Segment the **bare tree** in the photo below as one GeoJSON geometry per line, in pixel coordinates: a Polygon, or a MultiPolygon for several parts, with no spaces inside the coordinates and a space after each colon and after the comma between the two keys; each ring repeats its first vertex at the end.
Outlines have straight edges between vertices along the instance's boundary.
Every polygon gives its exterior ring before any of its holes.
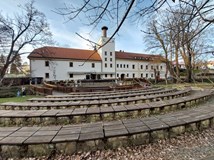
{"type": "MultiPolygon", "coordinates": [[[[95,0],[83,0],[74,3],[66,4],[62,7],[55,10],[55,12],[65,17],[69,21],[77,19],[81,19],[84,18],[84,24],[91,26],[94,28],[101,24],[102,23],[107,21],[112,23],[113,25],[114,23],[114,28],[115,28],[113,33],[110,37],[109,41],[113,38],[120,29],[126,19],[130,19],[135,22],[139,22],[140,21],[145,17],[159,10],[164,4],[168,4],[169,6],[169,3],[176,2],[173,0],[169,1],[165,0],[151,0],[147,1],[143,0],[121,0],[113,1],[109,0],[105,1],[95,0]]],[[[102,46],[98,47],[101,48],[102,46]]]]}
{"type": "Polygon", "coordinates": [[[186,5],[179,6],[167,11],[161,19],[159,20],[160,14],[156,19],[149,23],[148,29],[147,33],[149,33],[147,36],[146,41],[150,48],[150,49],[154,49],[161,48],[161,49],[165,55],[166,65],[171,75],[179,81],[180,74],[179,69],[178,63],[179,58],[183,60],[185,64],[186,70],[186,81],[191,82],[193,78],[192,72],[193,68],[193,63],[194,65],[196,58],[196,54],[198,59],[203,51],[208,49],[206,45],[202,45],[206,40],[206,36],[203,35],[207,33],[203,29],[205,25],[200,17],[194,17],[194,13],[195,9],[186,5]],[[175,59],[176,65],[176,69],[174,72],[174,66],[172,66],[170,62],[175,59]],[[171,59],[169,59],[169,55],[171,55],[171,59]]]}
{"type": "Polygon", "coordinates": [[[30,3],[25,4],[22,8],[22,13],[20,14],[17,13],[14,17],[6,17],[1,14],[0,15],[0,50],[1,54],[5,56],[5,61],[0,69],[0,85],[6,73],[6,71],[10,64],[11,64],[15,61],[17,57],[22,55],[23,54],[30,53],[22,51],[27,47],[29,46],[36,47],[41,46],[49,43],[53,43],[51,39],[52,35],[49,29],[49,26],[45,18],[45,15],[39,11],[33,6],[34,2],[35,1],[31,1],[30,3]]]}
{"type": "MultiPolygon", "coordinates": [[[[180,0],[180,3],[182,3],[189,6],[189,7],[194,8],[194,12],[191,13],[195,16],[193,17],[198,17],[202,19],[205,22],[210,23],[214,23],[213,12],[214,14],[214,2],[210,0],[180,0]]],[[[190,13],[185,13],[188,14],[190,13]]]]}

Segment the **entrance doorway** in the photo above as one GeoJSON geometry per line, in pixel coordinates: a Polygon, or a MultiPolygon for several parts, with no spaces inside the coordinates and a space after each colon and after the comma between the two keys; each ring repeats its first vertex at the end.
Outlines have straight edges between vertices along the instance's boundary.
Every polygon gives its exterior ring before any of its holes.
{"type": "Polygon", "coordinates": [[[96,74],[91,74],[91,78],[92,80],[96,80],[96,74]]]}
{"type": "Polygon", "coordinates": [[[121,74],[121,80],[124,80],[125,76],[125,74],[121,74]]]}

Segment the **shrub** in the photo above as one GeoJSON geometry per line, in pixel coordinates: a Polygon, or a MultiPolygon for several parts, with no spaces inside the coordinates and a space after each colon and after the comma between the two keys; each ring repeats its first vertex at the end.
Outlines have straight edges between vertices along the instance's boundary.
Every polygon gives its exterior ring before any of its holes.
{"type": "Polygon", "coordinates": [[[4,98],[15,97],[16,95],[16,93],[14,92],[3,92],[5,93],[1,92],[0,93],[0,98],[4,98]]]}

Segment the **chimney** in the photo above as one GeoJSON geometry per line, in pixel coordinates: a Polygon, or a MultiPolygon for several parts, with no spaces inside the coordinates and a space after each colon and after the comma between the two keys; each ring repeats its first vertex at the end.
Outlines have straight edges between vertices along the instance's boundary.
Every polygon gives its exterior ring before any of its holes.
{"type": "Polygon", "coordinates": [[[103,37],[107,37],[107,33],[108,27],[104,26],[102,28],[103,37]]]}

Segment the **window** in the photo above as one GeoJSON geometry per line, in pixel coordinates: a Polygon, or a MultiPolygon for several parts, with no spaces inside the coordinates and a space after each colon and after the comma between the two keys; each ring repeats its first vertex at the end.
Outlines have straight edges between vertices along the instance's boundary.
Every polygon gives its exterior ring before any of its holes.
{"type": "Polygon", "coordinates": [[[129,74],[127,74],[127,77],[129,77],[129,74]]]}
{"type": "Polygon", "coordinates": [[[148,73],[146,73],[146,78],[148,78],[148,73]]]}
{"type": "Polygon", "coordinates": [[[107,51],[105,51],[105,56],[107,56],[107,51]]]}
{"type": "Polygon", "coordinates": [[[141,65],[141,69],[143,69],[143,65],[141,65]]]}
{"type": "Polygon", "coordinates": [[[105,77],[107,77],[107,74],[105,74],[105,77]]]}
{"type": "Polygon", "coordinates": [[[69,65],[71,67],[73,67],[73,62],[70,62],[69,65]]]}
{"type": "Polygon", "coordinates": [[[153,77],[153,74],[151,74],[151,77],[153,77]]]}
{"type": "Polygon", "coordinates": [[[105,63],[105,67],[107,67],[107,63],[105,63]]]}
{"type": "Polygon", "coordinates": [[[111,63],[112,62],[112,58],[110,58],[111,63]]]}
{"type": "Polygon", "coordinates": [[[105,58],[105,61],[107,61],[107,58],[105,58]]]}
{"type": "Polygon", "coordinates": [[[135,75],[133,72],[133,77],[134,79],[135,75]]]}
{"type": "Polygon", "coordinates": [[[148,69],[148,65],[146,65],[146,71],[148,69]]]}
{"type": "Polygon", "coordinates": [[[117,74],[117,77],[119,77],[119,74],[117,74]]]}
{"type": "Polygon", "coordinates": [[[45,78],[49,78],[49,73],[45,73],[45,78]]]}
{"type": "Polygon", "coordinates": [[[156,67],[158,71],[159,67],[159,66],[157,65],[156,67]]]}
{"type": "Polygon", "coordinates": [[[152,64],[151,69],[153,69],[153,65],[152,64]]]}
{"type": "Polygon", "coordinates": [[[49,61],[45,61],[45,66],[48,67],[49,67],[49,61]]]}
{"type": "Polygon", "coordinates": [[[129,65],[127,63],[127,68],[129,68],[129,65]]]}
{"type": "Polygon", "coordinates": [[[132,65],[132,69],[135,69],[135,65],[132,65]]]}
{"type": "Polygon", "coordinates": [[[73,74],[69,74],[69,77],[72,78],[73,78],[73,74]]]}
{"type": "Polygon", "coordinates": [[[90,75],[86,75],[86,79],[90,79],[90,75]]]}
{"type": "Polygon", "coordinates": [[[123,67],[125,68],[126,67],[124,63],[123,67]]]}
{"type": "Polygon", "coordinates": [[[119,68],[119,64],[117,64],[117,68],[119,68]]]}
{"type": "Polygon", "coordinates": [[[122,68],[122,64],[120,64],[120,68],[122,68]]]}
{"type": "Polygon", "coordinates": [[[112,68],[112,66],[114,65],[110,64],[110,68],[112,68]]]}
{"type": "Polygon", "coordinates": [[[141,78],[143,78],[143,72],[141,75],[141,78]]]}
{"type": "Polygon", "coordinates": [[[113,74],[110,74],[110,77],[113,77],[113,74]]]}
{"type": "Polygon", "coordinates": [[[112,52],[110,52],[110,56],[112,56],[112,52]]]}
{"type": "Polygon", "coordinates": [[[95,68],[95,63],[92,63],[92,68],[95,68]]]}
{"type": "Polygon", "coordinates": [[[161,71],[162,70],[162,66],[160,66],[161,71]]]}

